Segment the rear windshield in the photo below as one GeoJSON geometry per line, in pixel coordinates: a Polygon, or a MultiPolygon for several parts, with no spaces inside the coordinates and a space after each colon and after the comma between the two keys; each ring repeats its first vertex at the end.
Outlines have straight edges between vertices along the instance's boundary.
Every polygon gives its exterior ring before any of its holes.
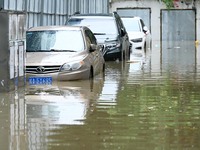
{"type": "Polygon", "coordinates": [[[47,30],[45,31],[27,31],[26,34],[26,51],[29,52],[38,52],[57,51],[82,51],[84,50],[84,46],[83,37],[81,31],[73,30],[47,30]]]}
{"type": "Polygon", "coordinates": [[[132,32],[130,31],[136,32],[140,32],[141,30],[141,29],[139,25],[139,21],[132,19],[126,18],[122,18],[123,23],[127,31],[128,32],[132,32]]]}
{"type": "Polygon", "coordinates": [[[79,26],[86,26],[91,29],[94,34],[117,34],[118,32],[117,33],[117,28],[115,22],[115,20],[113,19],[95,18],[71,18],[67,23],[68,25],[79,26]]]}

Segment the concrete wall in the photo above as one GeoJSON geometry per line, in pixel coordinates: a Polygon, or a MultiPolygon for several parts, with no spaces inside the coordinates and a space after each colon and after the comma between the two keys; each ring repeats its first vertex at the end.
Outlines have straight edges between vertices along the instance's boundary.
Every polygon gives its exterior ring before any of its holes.
{"type": "MultiPolygon", "coordinates": [[[[118,8],[150,8],[151,10],[151,25],[152,43],[151,62],[152,66],[152,70],[157,71],[155,70],[160,69],[161,65],[160,67],[161,62],[160,61],[161,59],[160,50],[161,24],[160,25],[161,21],[160,19],[161,17],[161,10],[163,9],[167,9],[166,5],[160,0],[142,0],[138,1],[124,0],[113,0],[111,1],[110,2],[110,12],[115,11],[117,11],[118,8]]],[[[200,43],[200,2],[199,0],[193,1],[195,0],[187,0],[192,3],[187,5],[186,5],[184,1],[182,0],[176,0],[178,1],[174,2],[174,8],[171,9],[192,9],[196,8],[196,31],[197,31],[196,35],[196,39],[197,43],[200,43]]],[[[197,60],[196,58],[198,67],[200,64],[200,49],[199,47],[200,45],[197,45],[197,56],[196,54],[197,60]]]]}

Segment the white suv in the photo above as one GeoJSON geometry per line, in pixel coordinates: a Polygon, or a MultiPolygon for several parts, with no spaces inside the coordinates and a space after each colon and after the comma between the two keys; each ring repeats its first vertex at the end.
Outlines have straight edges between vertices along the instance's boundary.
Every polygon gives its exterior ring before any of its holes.
{"type": "Polygon", "coordinates": [[[122,20],[128,34],[130,43],[132,48],[131,49],[132,51],[137,50],[143,50],[145,53],[147,49],[151,48],[151,38],[149,29],[145,25],[143,20],[139,17],[121,17],[122,20]]]}

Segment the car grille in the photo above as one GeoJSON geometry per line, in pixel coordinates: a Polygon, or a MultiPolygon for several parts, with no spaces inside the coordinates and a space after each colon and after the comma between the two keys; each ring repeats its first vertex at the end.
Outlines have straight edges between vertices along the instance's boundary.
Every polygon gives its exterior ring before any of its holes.
{"type": "Polygon", "coordinates": [[[26,73],[35,74],[44,74],[55,73],[59,72],[60,68],[60,66],[26,66],[26,73]]]}

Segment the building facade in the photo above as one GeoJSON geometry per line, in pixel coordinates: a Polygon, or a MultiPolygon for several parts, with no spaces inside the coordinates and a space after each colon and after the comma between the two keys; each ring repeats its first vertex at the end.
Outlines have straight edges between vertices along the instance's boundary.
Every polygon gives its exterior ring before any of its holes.
{"type": "Polygon", "coordinates": [[[187,54],[181,53],[183,58],[183,64],[187,61],[192,64],[196,64],[196,66],[200,66],[200,50],[199,46],[200,36],[200,0],[173,0],[173,5],[168,8],[165,3],[161,0],[110,0],[110,11],[116,11],[122,16],[132,16],[136,15],[142,17],[142,18],[151,31],[152,39],[151,64],[151,69],[155,70],[159,69],[163,67],[166,59],[169,61],[175,56],[168,57],[170,56],[168,52],[171,50],[173,55],[174,54],[173,50],[177,50],[185,52],[187,49],[191,49],[187,54]],[[188,41],[190,44],[185,45],[188,41]]]}

